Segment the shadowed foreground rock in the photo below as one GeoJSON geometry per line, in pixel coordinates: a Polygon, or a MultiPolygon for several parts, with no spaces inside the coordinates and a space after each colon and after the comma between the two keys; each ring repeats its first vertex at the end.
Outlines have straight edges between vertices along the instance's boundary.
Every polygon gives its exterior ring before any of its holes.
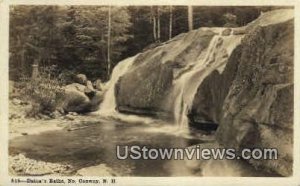
{"type": "Polygon", "coordinates": [[[246,37],[239,52],[240,54],[240,60],[237,72],[227,95],[224,101],[219,119],[220,126],[217,132],[218,141],[226,147],[233,147],[238,149],[247,148],[278,148],[279,160],[267,160],[251,161],[252,164],[280,173],[281,175],[288,176],[292,174],[293,150],[293,72],[293,21],[289,21],[284,23],[258,28],[246,37]]]}

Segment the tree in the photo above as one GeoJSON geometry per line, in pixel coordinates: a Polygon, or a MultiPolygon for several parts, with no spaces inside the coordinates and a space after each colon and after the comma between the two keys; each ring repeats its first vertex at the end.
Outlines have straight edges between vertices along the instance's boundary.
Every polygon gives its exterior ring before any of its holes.
{"type": "Polygon", "coordinates": [[[32,6],[16,5],[10,7],[9,51],[10,55],[10,79],[16,80],[22,74],[30,75],[32,71],[32,65],[35,61],[41,67],[57,66],[57,73],[70,77],[77,73],[85,73],[93,80],[99,78],[107,80],[111,71],[116,64],[123,59],[136,54],[150,47],[154,47],[153,43],[158,42],[163,42],[181,33],[201,27],[219,27],[223,26],[227,23],[231,23],[231,26],[243,26],[257,18],[261,11],[267,11],[280,7],[234,7],[230,6],[226,7],[180,6],[131,6],[127,7],[105,6],[32,6]],[[222,16],[226,14],[235,16],[222,16]]]}
{"type": "Polygon", "coordinates": [[[170,13],[169,18],[169,39],[173,38],[172,37],[172,31],[173,17],[173,9],[172,11],[173,7],[171,6],[169,6],[169,15],[170,13]]]}
{"type": "Polygon", "coordinates": [[[108,78],[110,77],[111,67],[111,61],[110,57],[111,53],[111,6],[109,6],[108,11],[108,32],[107,36],[108,34],[107,39],[108,37],[107,46],[107,74],[108,78]]]}
{"type": "Polygon", "coordinates": [[[193,7],[192,6],[188,6],[188,23],[189,31],[193,30],[193,7]]]}

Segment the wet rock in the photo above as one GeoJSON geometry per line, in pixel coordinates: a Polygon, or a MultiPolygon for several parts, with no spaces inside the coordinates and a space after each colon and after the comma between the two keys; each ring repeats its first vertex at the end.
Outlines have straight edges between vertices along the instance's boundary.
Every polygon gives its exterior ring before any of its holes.
{"type": "Polygon", "coordinates": [[[102,91],[95,91],[95,95],[90,99],[90,111],[95,111],[99,109],[100,105],[104,98],[104,92],[102,91]]]}
{"type": "Polygon", "coordinates": [[[232,32],[233,35],[241,35],[246,34],[246,28],[244,27],[240,27],[242,28],[234,28],[232,32]]]}
{"type": "Polygon", "coordinates": [[[122,105],[126,105],[127,107],[138,108],[141,110],[148,110],[151,112],[160,110],[160,104],[166,95],[166,91],[171,87],[172,79],[173,78],[172,69],[166,65],[162,65],[158,63],[159,64],[154,64],[150,65],[144,64],[148,67],[141,68],[138,73],[135,72],[124,75],[121,79],[116,86],[116,91],[118,107],[119,110],[126,112],[126,110],[122,110],[122,105]],[[137,78],[140,81],[136,81],[137,78]]]}
{"type": "Polygon", "coordinates": [[[94,83],[95,90],[96,89],[99,91],[103,91],[104,89],[104,85],[102,81],[100,80],[102,79],[97,79],[94,83]]]}
{"type": "Polygon", "coordinates": [[[174,102],[174,99],[169,96],[174,78],[178,78],[182,73],[194,65],[199,56],[208,46],[208,45],[215,33],[208,30],[196,30],[190,33],[181,35],[181,36],[171,41],[156,48],[151,48],[138,56],[134,61],[132,70],[122,76],[116,85],[116,95],[117,109],[122,112],[139,114],[160,115],[158,116],[169,114],[173,108],[170,103],[174,102]]]}
{"type": "Polygon", "coordinates": [[[96,91],[95,90],[91,82],[92,81],[87,81],[87,84],[84,90],[84,93],[90,98],[92,98],[95,94],[96,91]]]}
{"type": "Polygon", "coordinates": [[[221,34],[223,35],[221,36],[229,36],[231,34],[232,30],[231,28],[225,28],[227,29],[223,30],[221,34]]]}

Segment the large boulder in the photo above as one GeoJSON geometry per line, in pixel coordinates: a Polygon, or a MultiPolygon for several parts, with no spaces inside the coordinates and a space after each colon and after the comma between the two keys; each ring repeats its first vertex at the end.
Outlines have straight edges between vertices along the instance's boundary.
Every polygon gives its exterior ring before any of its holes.
{"type": "Polygon", "coordinates": [[[88,97],[84,92],[85,88],[85,86],[77,83],[72,83],[74,84],[67,85],[65,88],[65,97],[63,103],[63,107],[66,112],[85,112],[89,111],[89,103],[90,101],[88,97]]]}
{"type": "Polygon", "coordinates": [[[118,110],[122,112],[130,112],[150,114],[161,111],[161,104],[163,100],[166,96],[166,90],[170,88],[171,86],[173,76],[172,73],[172,69],[165,65],[159,63],[153,65],[149,64],[147,68],[141,68],[138,73],[133,72],[128,74],[121,78],[116,87],[117,100],[118,106],[118,110]],[[140,81],[134,81],[138,79],[140,81]]]}
{"type": "MultiPolygon", "coordinates": [[[[233,147],[238,149],[247,148],[277,148],[279,160],[252,160],[249,162],[258,167],[262,167],[268,170],[273,171],[285,176],[292,175],[293,151],[293,55],[294,31],[293,24],[293,20],[285,22],[256,28],[246,37],[242,45],[240,61],[234,79],[222,106],[221,116],[218,118],[220,125],[217,132],[217,138],[220,143],[227,147],[233,147]]],[[[221,90],[227,87],[219,86],[221,90]]]]}
{"type": "Polygon", "coordinates": [[[209,30],[203,30],[196,30],[187,34],[182,34],[165,43],[162,44],[158,47],[150,49],[141,54],[136,58],[130,71],[128,72],[120,78],[116,86],[116,95],[117,109],[121,112],[126,112],[138,114],[153,115],[165,116],[173,109],[168,102],[172,102],[175,100],[169,99],[173,80],[176,79],[192,66],[203,51],[207,48],[210,41],[216,33],[209,30]]]}
{"type": "MultiPolygon", "coordinates": [[[[216,136],[219,143],[223,146],[229,148],[235,148],[239,150],[246,148],[277,148],[279,160],[251,160],[248,162],[257,167],[259,167],[271,172],[275,172],[284,176],[292,175],[293,155],[293,66],[293,43],[294,39],[293,26],[294,24],[292,18],[277,22],[272,17],[272,13],[277,17],[282,10],[268,13],[259,19],[260,23],[254,22],[250,24],[250,28],[247,28],[247,33],[240,46],[235,49],[229,58],[225,68],[222,73],[216,70],[206,77],[199,87],[195,96],[193,106],[189,116],[191,120],[201,125],[201,121],[207,121],[219,124],[216,136]]],[[[287,15],[290,10],[286,10],[287,15]]]]}
{"type": "Polygon", "coordinates": [[[65,95],[64,100],[62,104],[63,109],[67,112],[72,112],[83,113],[87,112],[96,111],[99,107],[99,106],[103,99],[103,92],[97,91],[93,92],[93,96],[89,97],[86,93],[86,91],[87,87],[83,85],[77,83],[73,83],[73,84],[68,85],[64,88],[65,90],[65,95]]]}

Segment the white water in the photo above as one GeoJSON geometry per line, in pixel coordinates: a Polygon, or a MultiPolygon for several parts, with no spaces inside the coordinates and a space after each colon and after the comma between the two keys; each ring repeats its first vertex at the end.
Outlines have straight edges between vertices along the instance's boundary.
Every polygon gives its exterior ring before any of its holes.
{"type": "Polygon", "coordinates": [[[116,108],[115,87],[116,84],[120,78],[121,77],[132,69],[132,65],[138,55],[131,57],[124,60],[118,63],[114,68],[111,77],[110,81],[106,84],[107,90],[104,96],[103,102],[101,103],[99,111],[96,112],[97,115],[101,115],[102,117],[107,118],[118,120],[125,122],[132,123],[140,122],[148,124],[154,122],[154,120],[150,118],[145,117],[141,117],[133,115],[126,114],[122,114],[117,111],[116,108]]]}
{"type": "Polygon", "coordinates": [[[188,125],[189,120],[187,116],[192,107],[194,98],[198,88],[202,82],[213,70],[217,70],[221,73],[226,65],[227,59],[230,55],[235,47],[240,43],[242,36],[236,35],[225,36],[221,36],[223,29],[214,29],[214,31],[218,31],[220,33],[214,36],[211,41],[206,51],[201,53],[193,68],[186,72],[173,82],[173,90],[172,94],[175,100],[173,113],[174,115],[175,121],[180,130],[187,131],[188,125]]]}
{"type": "Polygon", "coordinates": [[[105,94],[104,99],[100,107],[99,113],[102,115],[110,115],[116,112],[116,107],[115,90],[115,86],[121,76],[123,76],[130,68],[136,57],[137,56],[134,56],[126,59],[118,63],[113,70],[110,81],[109,81],[107,86],[108,86],[107,92],[105,94]]]}

